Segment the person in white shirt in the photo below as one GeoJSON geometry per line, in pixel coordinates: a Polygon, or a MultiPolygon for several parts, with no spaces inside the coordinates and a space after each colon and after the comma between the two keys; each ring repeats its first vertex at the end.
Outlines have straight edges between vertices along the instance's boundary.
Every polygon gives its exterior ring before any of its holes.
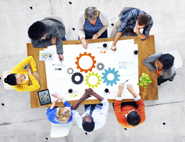
{"type": "Polygon", "coordinates": [[[104,12],[103,11],[91,6],[91,7],[86,8],[85,11],[80,12],[80,13],[78,17],[78,34],[79,38],[81,41],[84,48],[87,49],[88,44],[86,40],[84,39],[94,39],[92,40],[99,38],[107,38],[107,29],[109,24],[108,19],[108,18],[104,12]]]}
{"type": "Polygon", "coordinates": [[[95,130],[99,129],[105,125],[106,121],[106,117],[108,112],[109,104],[108,100],[102,97],[96,93],[90,88],[86,89],[84,94],[78,101],[73,104],[72,109],[72,115],[76,122],[79,127],[79,128],[83,128],[85,131],[90,132],[94,130],[95,130]],[[76,110],[79,106],[80,103],[84,100],[90,97],[91,95],[98,99],[102,104],[102,106],[98,104],[93,105],[89,105],[86,109],[84,114],[81,117],[80,115],[76,110]]]}

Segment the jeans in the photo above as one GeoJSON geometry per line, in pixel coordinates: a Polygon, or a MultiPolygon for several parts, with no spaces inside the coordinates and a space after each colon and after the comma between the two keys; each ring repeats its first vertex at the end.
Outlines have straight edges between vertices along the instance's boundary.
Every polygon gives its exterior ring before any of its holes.
{"type": "Polygon", "coordinates": [[[66,41],[66,37],[64,37],[63,36],[62,41],[66,41]]]}
{"type": "Polygon", "coordinates": [[[170,79],[163,79],[159,77],[157,80],[159,86],[163,83],[169,80],[170,79]]]}

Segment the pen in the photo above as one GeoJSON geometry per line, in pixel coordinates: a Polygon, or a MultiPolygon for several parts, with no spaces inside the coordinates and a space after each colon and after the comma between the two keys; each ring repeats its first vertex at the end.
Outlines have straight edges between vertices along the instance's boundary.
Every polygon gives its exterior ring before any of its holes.
{"type": "Polygon", "coordinates": [[[124,84],[130,79],[126,80],[123,84],[124,84]]]}
{"type": "Polygon", "coordinates": [[[62,64],[62,59],[61,58],[59,53],[60,61],[62,64]]]}

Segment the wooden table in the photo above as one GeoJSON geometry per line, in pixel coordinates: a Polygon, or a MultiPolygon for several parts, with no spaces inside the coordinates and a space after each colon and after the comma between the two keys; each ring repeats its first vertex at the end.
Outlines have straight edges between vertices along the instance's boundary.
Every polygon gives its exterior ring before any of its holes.
{"type": "MultiPolygon", "coordinates": [[[[134,39],[134,43],[139,45],[138,46],[139,53],[138,56],[138,72],[139,70],[138,77],[138,81],[139,83],[139,79],[142,73],[147,73],[150,77],[152,81],[153,82],[148,85],[148,88],[144,89],[143,87],[139,87],[140,91],[140,95],[141,97],[144,101],[151,100],[158,100],[158,92],[157,79],[154,73],[150,72],[147,67],[143,64],[143,60],[147,57],[153,54],[155,54],[155,46],[154,35],[150,35],[145,41],[141,41],[139,37],[136,36],[132,37],[123,37],[119,39],[121,40],[134,39]]],[[[31,43],[27,43],[27,55],[29,56],[33,56],[33,57],[35,60],[37,65],[37,69],[40,77],[41,78],[40,83],[41,88],[38,90],[42,90],[47,89],[47,82],[46,75],[45,62],[43,61],[39,61],[39,52],[40,50],[44,50],[44,48],[34,48],[31,43]]],[[[39,99],[37,93],[37,91],[32,91],[34,92],[30,92],[31,106],[31,108],[39,108],[44,107],[48,107],[51,105],[40,106],[39,99]]],[[[90,39],[86,41],[89,43],[96,43],[101,42],[112,41],[115,39],[113,38],[101,38],[103,39],[92,40],[90,39]]],[[[63,41],[63,45],[74,44],[81,44],[81,41],[79,40],[69,40],[67,41],[63,41]]],[[[95,100],[85,100],[80,104],[93,104],[100,103],[97,99],[95,100]]],[[[126,102],[133,101],[133,99],[125,99],[122,101],[126,102]]],[[[114,101],[114,99],[108,99],[109,103],[113,103],[114,101]]],[[[71,105],[77,101],[69,101],[69,102],[71,105]]],[[[56,104],[59,105],[61,105],[61,103],[56,104]]]]}

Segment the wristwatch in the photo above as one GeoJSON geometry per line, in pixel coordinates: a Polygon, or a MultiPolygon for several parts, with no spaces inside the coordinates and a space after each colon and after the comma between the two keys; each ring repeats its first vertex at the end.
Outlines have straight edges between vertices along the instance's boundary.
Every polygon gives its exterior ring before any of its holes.
{"type": "Polygon", "coordinates": [[[141,33],[141,32],[138,34],[137,33],[138,37],[141,33]]]}

